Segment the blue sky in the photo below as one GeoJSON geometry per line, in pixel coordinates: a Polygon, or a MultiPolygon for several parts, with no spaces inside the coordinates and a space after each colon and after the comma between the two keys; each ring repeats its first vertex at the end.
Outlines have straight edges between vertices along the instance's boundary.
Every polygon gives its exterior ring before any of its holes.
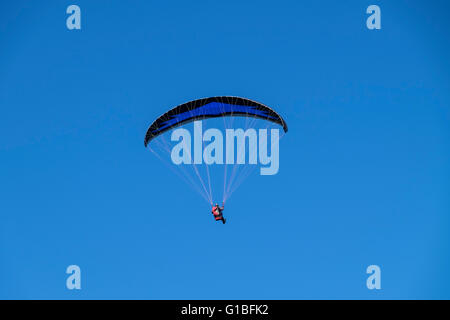
{"type": "Polygon", "coordinates": [[[450,298],[449,209],[449,136],[450,74],[447,1],[134,1],[132,6],[127,1],[20,1],[0,4],[0,299],[417,299],[450,298]],[[213,221],[207,204],[142,146],[146,128],[155,118],[177,104],[197,98],[219,95],[243,96],[273,107],[286,119],[290,130],[281,142],[279,174],[268,177],[252,175],[228,201],[226,211],[229,222],[224,226],[213,221]],[[65,269],[73,263],[82,267],[82,290],[67,291],[65,269]],[[381,8],[382,30],[370,31],[365,26],[367,5],[377,3],[381,8]],[[70,31],[66,28],[66,7],[74,3],[81,7],[82,30],[70,31]],[[366,289],[366,268],[373,263],[382,269],[381,291],[366,289]]]}

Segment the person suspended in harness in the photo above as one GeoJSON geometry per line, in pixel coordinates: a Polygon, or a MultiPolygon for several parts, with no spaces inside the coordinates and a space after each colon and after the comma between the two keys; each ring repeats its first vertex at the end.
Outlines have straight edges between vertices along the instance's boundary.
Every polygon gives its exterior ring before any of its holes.
{"type": "Polygon", "coordinates": [[[226,223],[226,219],[223,216],[224,205],[223,204],[221,208],[216,202],[215,206],[212,207],[212,214],[213,214],[216,221],[217,221],[221,220],[224,225],[226,223]]]}

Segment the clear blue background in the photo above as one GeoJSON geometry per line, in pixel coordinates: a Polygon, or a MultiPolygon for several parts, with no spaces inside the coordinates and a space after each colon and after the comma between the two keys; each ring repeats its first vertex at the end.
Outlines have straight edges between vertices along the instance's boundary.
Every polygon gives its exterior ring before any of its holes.
{"type": "Polygon", "coordinates": [[[338,298],[386,299],[450,298],[449,143],[450,55],[447,1],[132,1],[2,1],[0,14],[0,299],[61,299],[266,299],[338,298]],[[285,117],[290,130],[281,142],[280,173],[271,177],[251,176],[226,205],[229,222],[224,226],[212,220],[209,206],[167,169],[142,144],[147,125],[172,106],[196,98],[219,95],[235,95],[257,100],[277,109],[285,117]],[[66,27],[66,7],[74,2],[82,8],[82,31],[69,31],[66,27]],[[382,29],[371,31],[366,28],[366,7],[374,2],[382,8],[382,29]],[[65,289],[67,265],[80,265],[82,273],[82,291],[65,289]],[[382,290],[366,289],[366,266],[377,263],[382,269],[382,290]]]}

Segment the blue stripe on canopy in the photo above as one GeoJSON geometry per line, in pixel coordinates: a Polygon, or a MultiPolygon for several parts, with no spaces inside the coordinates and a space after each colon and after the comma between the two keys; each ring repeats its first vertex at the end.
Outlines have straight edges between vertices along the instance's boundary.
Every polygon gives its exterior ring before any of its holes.
{"type": "Polygon", "coordinates": [[[157,130],[153,130],[152,133],[156,134],[161,131],[168,127],[175,125],[189,119],[204,116],[209,116],[220,115],[226,113],[241,113],[252,115],[256,115],[272,119],[276,119],[275,117],[271,116],[265,111],[259,110],[255,107],[251,106],[238,105],[215,102],[211,102],[201,107],[174,115],[171,116],[171,119],[164,122],[162,124],[157,130]]]}

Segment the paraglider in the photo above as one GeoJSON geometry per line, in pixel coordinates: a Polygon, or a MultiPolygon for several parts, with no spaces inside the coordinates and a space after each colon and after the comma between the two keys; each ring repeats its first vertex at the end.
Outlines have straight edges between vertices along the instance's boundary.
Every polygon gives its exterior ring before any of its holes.
{"type": "Polygon", "coordinates": [[[223,216],[224,205],[223,204],[221,208],[216,202],[216,205],[212,207],[212,214],[213,214],[216,221],[222,221],[223,225],[224,224],[226,223],[226,219],[223,216]]]}
{"type": "Polygon", "coordinates": [[[220,96],[195,100],[176,106],[159,117],[150,125],[145,135],[144,143],[152,152],[196,191],[213,207],[212,212],[216,221],[222,221],[223,225],[227,221],[223,216],[224,205],[226,201],[244,180],[249,177],[258,162],[261,166],[260,175],[272,175],[278,173],[279,133],[279,127],[283,128],[283,135],[288,131],[287,124],[279,114],[267,106],[255,101],[240,97],[220,96]],[[222,200],[223,206],[213,205],[214,193],[218,185],[223,185],[222,200]],[[222,127],[226,130],[214,128],[204,130],[205,124],[220,126],[223,121],[222,127]],[[216,167],[223,167],[223,179],[214,171],[216,167]],[[193,135],[187,130],[186,125],[193,122],[193,135]],[[170,133],[170,142],[165,136],[170,133]],[[243,119],[240,125],[238,119],[243,119]],[[275,127],[268,130],[269,126],[275,127]]]}

